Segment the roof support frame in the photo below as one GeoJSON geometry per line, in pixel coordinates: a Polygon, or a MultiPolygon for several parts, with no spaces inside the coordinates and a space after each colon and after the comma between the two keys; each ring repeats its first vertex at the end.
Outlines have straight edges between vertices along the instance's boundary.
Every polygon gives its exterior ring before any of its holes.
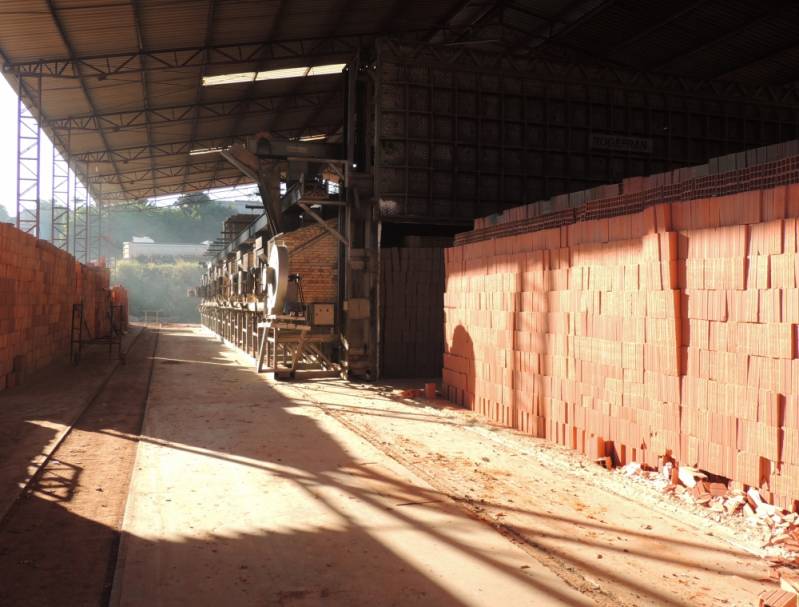
{"type": "MultiPolygon", "coordinates": [[[[216,0],[208,0],[205,28],[204,43],[206,50],[203,51],[203,55],[204,63],[201,69],[195,91],[194,98],[202,100],[203,92],[203,80],[207,73],[208,48],[213,40],[213,26],[214,16],[216,12],[216,0]]],[[[199,106],[194,113],[191,129],[190,139],[195,140],[200,121],[200,111],[199,106]]],[[[191,157],[187,155],[185,164],[187,168],[186,173],[188,177],[188,166],[191,161],[191,157]]],[[[185,177],[181,188],[184,189],[188,180],[185,177]]]]}
{"type": "Polygon", "coordinates": [[[774,58],[782,54],[793,50],[799,48],[799,42],[793,41],[790,43],[754,56],[748,56],[744,62],[731,69],[725,70],[722,72],[709,76],[714,79],[723,79],[730,74],[760,62],[773,62],[785,66],[774,58]]]}
{"type": "MultiPolygon", "coordinates": [[[[150,103],[150,92],[148,71],[144,68],[140,73],[140,77],[143,96],[146,136],[148,144],[152,144],[154,140],[152,132],[152,125],[150,119],[149,109],[150,103]]],[[[143,36],[143,29],[141,23],[141,8],[139,0],[130,0],[131,6],[133,13],[137,43],[140,53],[144,53],[146,45],[143,36]]],[[[150,162],[152,171],[151,178],[153,189],[157,188],[155,169],[155,161],[152,155],[152,148],[150,148],[150,162]]],[[[142,62],[142,68],[146,67],[146,57],[143,56],[140,61],[142,62]]]]}
{"type": "MultiPolygon", "coordinates": [[[[68,52],[71,58],[75,56],[74,49],[61,21],[56,8],[52,0],[45,0],[51,17],[68,52]]],[[[76,67],[76,72],[81,89],[92,112],[97,113],[97,109],[89,89],[86,84],[79,67],[76,67]]],[[[99,134],[104,146],[107,151],[111,149],[104,130],[100,127],[99,134]]],[[[87,181],[86,185],[87,189],[91,189],[90,179],[87,172],[87,181]]],[[[118,167],[115,160],[111,160],[114,169],[118,171],[118,167]]]]}
{"type": "Polygon", "coordinates": [[[687,50],[672,56],[667,60],[654,65],[646,65],[645,69],[651,71],[660,71],[677,62],[693,56],[705,50],[736,36],[749,29],[756,23],[760,23],[773,17],[773,8],[770,7],[756,18],[748,20],[744,23],[729,30],[711,39],[703,41],[687,50]]]}
{"type": "Polygon", "coordinates": [[[330,36],[323,38],[308,38],[296,40],[257,41],[238,44],[214,45],[128,52],[67,58],[56,58],[4,63],[3,71],[30,76],[41,75],[45,77],[78,79],[93,77],[103,80],[109,77],[125,74],[135,74],[144,70],[143,58],[154,63],[145,69],[149,72],[186,69],[200,69],[218,65],[222,66],[287,61],[314,59],[331,56],[351,55],[367,41],[373,41],[379,35],[373,34],[356,34],[343,36],[330,36]]]}
{"type": "MultiPolygon", "coordinates": [[[[266,39],[271,39],[279,29],[289,0],[279,0],[278,10],[271,22],[266,39]]],[[[254,95],[257,83],[254,78],[240,99],[245,109],[249,107],[250,100],[254,95]]],[[[242,114],[235,117],[231,126],[231,131],[237,131],[240,127],[243,118],[242,114]]],[[[265,57],[259,56],[257,65],[256,72],[261,71],[267,65],[265,57]]],[[[224,157],[220,157],[214,173],[214,178],[225,162],[224,157]]],[[[290,95],[296,95],[298,85],[292,88],[290,95]]],[[[277,113],[281,113],[281,108],[278,106],[277,113]]]]}
{"type": "Polygon", "coordinates": [[[657,22],[648,27],[643,28],[633,36],[621,40],[616,44],[607,49],[604,53],[610,54],[620,49],[625,48],[638,41],[644,39],[663,27],[683,17],[692,11],[707,3],[710,0],[695,0],[668,17],[657,22]]]}
{"type": "Polygon", "coordinates": [[[243,102],[239,99],[221,102],[202,102],[176,106],[141,108],[117,112],[105,112],[52,119],[48,120],[48,126],[54,130],[90,131],[98,129],[100,124],[115,131],[160,124],[229,117],[243,113],[250,114],[275,112],[284,100],[292,102],[291,109],[316,109],[324,100],[328,99],[328,92],[288,96],[269,96],[252,98],[249,102],[250,108],[245,111],[243,102]]]}
{"type": "MultiPolygon", "coordinates": [[[[188,181],[187,177],[194,173],[208,172],[215,167],[215,159],[212,161],[207,161],[200,163],[195,163],[187,165],[183,163],[175,165],[156,167],[153,169],[138,169],[122,173],[118,175],[115,173],[106,173],[93,176],[93,182],[97,183],[120,184],[130,184],[134,185],[139,184],[143,181],[148,181],[151,173],[155,172],[157,177],[164,178],[184,177],[184,181],[188,181]]],[[[157,189],[155,185],[153,189],[157,189]]]]}
{"type": "MultiPolygon", "coordinates": [[[[175,195],[175,190],[166,186],[160,186],[156,189],[149,186],[145,188],[131,189],[126,193],[120,192],[104,194],[104,200],[107,205],[110,202],[130,202],[128,201],[160,196],[175,195]]],[[[191,189],[186,191],[202,191],[214,188],[227,187],[234,187],[246,183],[250,183],[247,177],[242,174],[230,176],[219,176],[202,180],[190,184],[191,189]]]]}
{"type": "MultiPolygon", "coordinates": [[[[143,145],[115,148],[110,151],[105,149],[75,152],[70,157],[81,162],[110,163],[114,159],[122,163],[139,160],[148,157],[150,146],[156,156],[174,156],[186,154],[196,147],[205,149],[226,147],[238,142],[242,142],[244,138],[254,133],[248,132],[241,132],[222,137],[203,138],[192,142],[185,137],[171,142],[156,143],[151,146],[143,145]]],[[[298,135],[299,129],[281,129],[274,132],[288,138],[298,135]]],[[[312,124],[307,126],[321,129],[333,129],[341,125],[319,124],[312,124]]]]}
{"type": "MultiPolygon", "coordinates": [[[[528,51],[547,43],[558,44],[556,39],[570,32],[591,17],[615,4],[619,0],[584,0],[572,5],[554,17],[546,20],[546,25],[532,32],[527,32],[522,42],[528,51]]],[[[508,27],[503,18],[501,25],[508,27]]],[[[568,49],[573,48],[565,44],[568,49]]]]}
{"type": "MultiPolygon", "coordinates": [[[[330,23],[327,30],[327,36],[332,35],[339,30],[351,11],[354,0],[347,0],[343,5],[335,18],[330,23]]],[[[269,122],[266,130],[272,132],[279,120],[287,109],[284,102],[269,122]]],[[[389,12],[389,16],[381,25],[380,29],[384,29],[397,7],[401,5],[401,0],[394,0],[394,4],[389,12]]],[[[292,94],[297,95],[302,84],[299,80],[292,89],[292,94]]],[[[315,119],[316,115],[310,117],[303,129],[307,128],[307,123],[311,122],[315,119]]],[[[361,49],[357,49],[355,53],[351,57],[357,56],[361,49]]],[[[284,6],[288,0],[282,0],[284,6]]]]}

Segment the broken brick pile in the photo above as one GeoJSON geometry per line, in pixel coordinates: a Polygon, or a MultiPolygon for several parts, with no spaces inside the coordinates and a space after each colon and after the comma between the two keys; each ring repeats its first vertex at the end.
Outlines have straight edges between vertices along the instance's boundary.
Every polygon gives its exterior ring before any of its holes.
{"type": "Polygon", "coordinates": [[[658,456],[670,450],[678,461],[736,481],[738,485],[758,487],[767,502],[793,511],[799,498],[799,361],[796,354],[799,314],[799,185],[781,185],[720,196],[648,205],[637,212],[478,240],[455,239],[463,243],[446,251],[444,394],[451,400],[474,409],[498,423],[565,445],[593,457],[611,456],[618,465],[634,461],[656,467],[658,456]]]}
{"type": "Polygon", "coordinates": [[[10,224],[0,223],[0,390],[13,387],[41,368],[62,357],[65,361],[69,352],[73,304],[83,302],[86,325],[94,336],[108,333],[109,273],[107,269],[79,264],[72,256],[48,243],[18,230],[10,224]]]}

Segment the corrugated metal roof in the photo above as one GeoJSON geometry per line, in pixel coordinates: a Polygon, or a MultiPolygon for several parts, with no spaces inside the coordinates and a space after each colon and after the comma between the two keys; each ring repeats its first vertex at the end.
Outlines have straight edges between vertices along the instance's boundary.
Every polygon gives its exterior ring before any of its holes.
{"type": "MultiPolygon", "coordinates": [[[[202,88],[203,75],[349,61],[358,39],[331,47],[331,41],[352,34],[369,37],[436,24],[459,3],[330,0],[9,0],[0,7],[0,61],[13,67],[4,75],[16,85],[15,72],[40,71],[46,75],[42,80],[42,122],[82,175],[88,175],[97,194],[100,182],[105,200],[202,189],[245,179],[217,156],[189,156],[190,149],[223,144],[265,128],[290,136],[338,130],[344,118],[341,75],[202,88]]],[[[35,88],[38,78],[26,77],[27,88],[35,88]]]]}
{"type": "MultiPolygon", "coordinates": [[[[102,183],[104,196],[117,199],[194,190],[244,179],[217,157],[188,155],[194,147],[216,147],[265,128],[290,136],[337,130],[345,120],[341,75],[208,87],[201,86],[202,76],[348,61],[357,47],[382,34],[454,44],[481,41],[480,48],[669,72],[697,78],[723,78],[757,85],[792,82],[799,78],[799,6],[794,2],[771,0],[516,0],[512,3],[459,0],[432,3],[427,0],[4,0],[0,6],[0,57],[7,78],[16,85],[15,73],[42,73],[42,121],[83,173],[102,183]]],[[[28,76],[29,89],[38,80],[28,76]]]]}

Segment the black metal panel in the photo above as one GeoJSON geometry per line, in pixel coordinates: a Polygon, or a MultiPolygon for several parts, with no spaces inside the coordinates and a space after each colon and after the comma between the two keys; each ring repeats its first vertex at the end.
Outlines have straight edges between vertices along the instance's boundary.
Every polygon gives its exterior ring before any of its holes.
{"type": "Polygon", "coordinates": [[[622,71],[558,65],[539,61],[513,61],[489,54],[448,51],[433,47],[412,47],[389,42],[380,45],[377,59],[375,186],[384,220],[440,221],[483,216],[519,205],[620,180],[628,176],[646,175],[703,163],[709,158],[797,137],[798,106],[792,97],[780,97],[727,84],[691,82],[669,77],[654,77],[622,71]]]}

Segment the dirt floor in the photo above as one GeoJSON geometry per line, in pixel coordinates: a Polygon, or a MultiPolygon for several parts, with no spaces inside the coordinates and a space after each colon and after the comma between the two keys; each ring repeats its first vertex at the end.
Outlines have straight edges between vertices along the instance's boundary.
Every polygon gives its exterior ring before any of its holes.
{"type": "Polygon", "coordinates": [[[321,409],[427,480],[434,488],[526,550],[560,576],[564,584],[576,588],[602,605],[752,605],[761,589],[770,585],[768,564],[741,547],[732,545],[729,531],[688,511],[674,508],[659,496],[643,494],[627,481],[565,449],[500,428],[488,426],[476,415],[441,403],[401,400],[378,388],[365,398],[361,386],[318,381],[306,384],[293,384],[285,388],[317,403],[321,409]]]}
{"type": "MultiPolygon", "coordinates": [[[[251,361],[198,326],[167,326],[158,334],[142,334],[126,367],[117,370],[40,479],[0,524],[0,604],[5,605],[422,605],[753,605],[759,592],[775,585],[752,537],[665,497],[653,488],[545,442],[488,425],[476,415],[440,401],[401,399],[392,386],[359,384],[328,379],[275,383],[253,371],[251,361]],[[137,436],[151,369],[152,375],[142,435],[137,436]]],[[[36,402],[19,390],[0,396],[0,418],[11,426],[41,428],[13,448],[15,432],[0,428],[0,479],[5,495],[21,482],[79,409],[79,390],[52,411],[46,390],[38,389],[36,402]],[[16,419],[6,403],[21,407],[16,419]]],[[[82,386],[86,394],[99,387],[96,378],[82,386]]]]}
{"type": "Polygon", "coordinates": [[[590,605],[591,600],[563,584],[552,571],[435,490],[424,481],[308,401],[289,394],[237,362],[234,351],[186,327],[163,331],[127,509],[111,604],[128,606],[190,605],[590,605]]]}
{"type": "Polygon", "coordinates": [[[125,346],[131,348],[124,366],[108,360],[107,353],[92,351],[78,368],[50,369],[44,381],[0,395],[4,434],[0,443],[9,455],[2,470],[3,494],[10,502],[0,522],[0,604],[12,606],[75,606],[102,605],[107,601],[122,519],[146,397],[151,359],[158,338],[155,330],[135,331],[127,338],[125,346]],[[36,465],[44,461],[57,444],[57,449],[37,474],[35,465],[21,465],[15,474],[8,466],[26,456],[36,465]],[[65,430],[74,423],[74,429],[64,437],[65,430]],[[21,495],[19,484],[28,484],[21,495]]]}

